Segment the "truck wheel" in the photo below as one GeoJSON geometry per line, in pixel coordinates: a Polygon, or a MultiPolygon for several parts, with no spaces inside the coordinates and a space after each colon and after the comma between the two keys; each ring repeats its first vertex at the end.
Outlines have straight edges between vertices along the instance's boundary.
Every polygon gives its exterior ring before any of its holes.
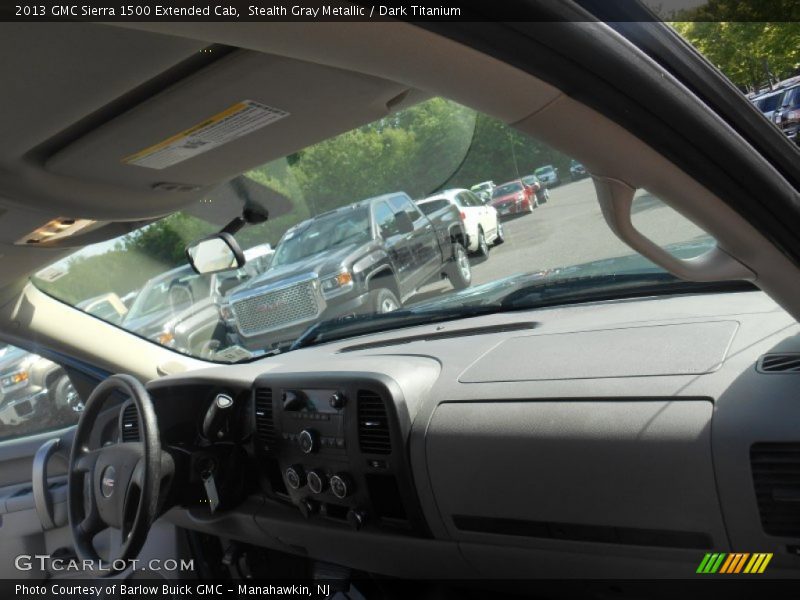
{"type": "Polygon", "coordinates": [[[494,241],[493,245],[498,245],[502,244],[505,240],[504,235],[503,225],[498,220],[496,237],[494,241]]]}
{"type": "Polygon", "coordinates": [[[445,273],[455,290],[467,289],[471,282],[471,268],[466,250],[460,243],[453,243],[453,258],[451,258],[446,268],[445,273]]]}
{"type": "Polygon", "coordinates": [[[401,308],[401,303],[392,291],[386,288],[378,288],[370,292],[370,305],[373,313],[382,314],[394,311],[401,308]]]}
{"type": "Polygon", "coordinates": [[[476,255],[482,258],[488,258],[489,252],[489,248],[487,243],[485,237],[483,230],[479,228],[478,235],[478,246],[476,251],[476,255]]]}

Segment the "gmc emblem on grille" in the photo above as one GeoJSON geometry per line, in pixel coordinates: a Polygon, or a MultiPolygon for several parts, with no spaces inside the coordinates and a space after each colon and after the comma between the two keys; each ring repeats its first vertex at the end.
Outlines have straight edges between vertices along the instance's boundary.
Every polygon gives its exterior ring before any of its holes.
{"type": "Polygon", "coordinates": [[[254,310],[257,312],[262,313],[281,308],[289,306],[289,302],[286,298],[281,300],[277,300],[273,302],[269,302],[256,306],[254,310]]]}

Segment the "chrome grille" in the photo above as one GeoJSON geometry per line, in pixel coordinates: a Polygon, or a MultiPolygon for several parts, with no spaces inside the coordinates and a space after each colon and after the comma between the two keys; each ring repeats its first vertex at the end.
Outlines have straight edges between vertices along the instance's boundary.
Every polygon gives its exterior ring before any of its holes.
{"type": "Polygon", "coordinates": [[[322,311],[314,286],[313,280],[307,280],[286,287],[243,299],[232,305],[239,331],[244,335],[253,335],[316,319],[322,311]]]}

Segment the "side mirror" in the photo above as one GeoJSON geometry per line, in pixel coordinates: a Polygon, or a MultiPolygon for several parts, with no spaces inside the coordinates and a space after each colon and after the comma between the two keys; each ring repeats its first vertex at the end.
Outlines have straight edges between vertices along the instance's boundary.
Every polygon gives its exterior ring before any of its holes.
{"type": "Polygon", "coordinates": [[[245,258],[243,252],[231,234],[221,232],[195,242],[187,247],[186,254],[188,262],[198,274],[209,274],[241,268],[245,263],[245,258]]]}
{"type": "Polygon", "coordinates": [[[401,211],[394,214],[399,233],[404,234],[410,233],[414,231],[414,227],[413,223],[411,219],[405,211],[401,211]]]}

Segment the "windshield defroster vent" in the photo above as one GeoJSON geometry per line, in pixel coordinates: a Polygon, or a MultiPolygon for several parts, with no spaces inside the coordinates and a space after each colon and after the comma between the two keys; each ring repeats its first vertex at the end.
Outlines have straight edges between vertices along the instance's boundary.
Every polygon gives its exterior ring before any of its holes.
{"type": "Polygon", "coordinates": [[[756,443],[751,446],[750,457],[753,481],[763,529],[769,535],[792,537],[800,536],[800,441],[790,443],[756,443]]]}
{"type": "Polygon", "coordinates": [[[136,405],[131,402],[124,408],[121,419],[121,437],[123,442],[136,442],[140,441],[139,422],[136,405]]]}
{"type": "Polygon", "coordinates": [[[772,354],[764,355],[760,360],[758,366],[758,371],[765,373],[788,373],[795,372],[800,373],[800,353],[784,353],[782,354],[772,354]]]}
{"type": "Polygon", "coordinates": [[[391,454],[391,443],[388,419],[385,404],[379,395],[371,391],[359,390],[357,398],[358,438],[361,452],[371,454],[391,454]]]}
{"type": "Polygon", "coordinates": [[[272,391],[270,388],[257,388],[254,393],[256,437],[268,450],[274,448],[277,440],[276,435],[273,416],[272,391]]]}

